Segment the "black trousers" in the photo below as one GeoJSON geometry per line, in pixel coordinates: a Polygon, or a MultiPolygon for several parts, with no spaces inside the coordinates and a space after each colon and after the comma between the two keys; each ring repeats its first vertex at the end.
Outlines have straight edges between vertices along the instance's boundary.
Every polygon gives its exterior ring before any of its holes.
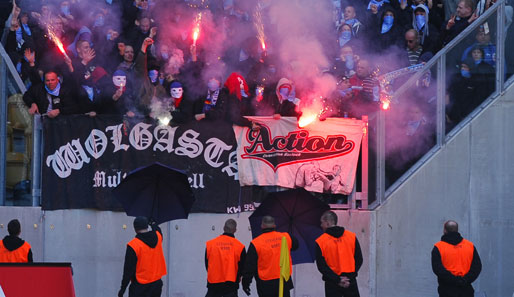
{"type": "Polygon", "coordinates": [[[154,282],[146,284],[141,284],[135,281],[131,282],[130,286],[129,287],[129,297],[160,297],[161,295],[163,283],[162,280],[159,280],[154,282]]]}
{"type": "Polygon", "coordinates": [[[325,282],[325,297],[360,297],[356,280],[351,280],[350,285],[348,288],[343,288],[332,282],[325,282]]]}
{"type": "Polygon", "coordinates": [[[238,293],[237,289],[230,291],[222,291],[209,288],[205,297],[238,297],[238,293]]]}

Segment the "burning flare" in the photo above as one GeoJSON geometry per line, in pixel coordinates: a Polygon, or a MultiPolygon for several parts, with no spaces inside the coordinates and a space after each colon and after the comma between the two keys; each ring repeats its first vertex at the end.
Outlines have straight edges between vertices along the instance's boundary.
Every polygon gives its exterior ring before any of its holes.
{"type": "Polygon", "coordinates": [[[266,49],[265,39],[264,28],[262,20],[262,16],[261,12],[262,8],[261,3],[259,3],[256,10],[254,14],[254,25],[256,29],[257,33],[257,37],[261,44],[262,50],[265,51],[266,49]]]}
{"type": "Polygon", "coordinates": [[[56,45],[62,54],[68,59],[69,59],[68,55],[67,55],[63,45],[62,43],[55,33],[52,26],[49,25],[48,28],[48,34],[50,38],[56,45]]]}
{"type": "Polygon", "coordinates": [[[202,12],[199,12],[197,16],[195,18],[193,32],[193,45],[196,46],[197,40],[199,36],[200,32],[200,28],[202,16],[202,12]]]}
{"type": "Polygon", "coordinates": [[[298,126],[301,128],[303,128],[314,122],[317,118],[318,114],[314,112],[310,111],[303,113],[298,122],[298,126]]]}

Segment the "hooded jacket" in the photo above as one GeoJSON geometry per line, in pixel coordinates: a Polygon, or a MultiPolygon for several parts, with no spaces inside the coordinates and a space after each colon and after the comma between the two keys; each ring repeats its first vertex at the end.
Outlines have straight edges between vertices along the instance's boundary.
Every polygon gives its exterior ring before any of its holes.
{"type": "MultiPolygon", "coordinates": [[[[11,252],[16,250],[21,247],[22,247],[25,242],[25,241],[20,238],[16,236],[6,235],[2,241],[3,245],[7,251],[11,252]]],[[[31,249],[29,249],[27,257],[29,263],[33,262],[33,257],[31,249]]]]}
{"type": "MultiPolygon", "coordinates": [[[[349,273],[342,273],[339,275],[334,272],[328,265],[324,257],[320,247],[316,241],[316,262],[318,269],[322,274],[322,279],[326,282],[339,283],[340,279],[340,276],[345,276],[349,278],[351,282],[355,282],[355,280],[358,274],[358,271],[362,265],[363,261],[360,245],[357,238],[355,238],[354,260],[355,262],[355,272],[349,273]]],[[[335,226],[326,229],[325,233],[335,238],[339,238],[343,236],[346,231],[344,227],[335,226]]]]}
{"type": "MultiPolygon", "coordinates": [[[[135,252],[130,245],[127,245],[125,257],[124,268],[120,292],[124,292],[131,280],[136,282],[136,269],[138,260],[135,252]]],[[[156,232],[159,232],[162,237],[162,232],[160,228],[156,225],[152,225],[152,231],[147,232],[143,233],[139,233],[134,237],[140,240],[151,248],[156,248],[158,241],[158,237],[156,232]]]]}
{"type": "MultiPolygon", "coordinates": [[[[441,254],[438,248],[435,245],[432,251],[432,267],[433,271],[437,276],[438,282],[439,284],[438,291],[441,296],[473,296],[474,289],[471,284],[473,282],[477,279],[481,271],[482,267],[481,261],[478,253],[475,247],[473,247],[473,257],[469,271],[463,276],[456,276],[446,269],[442,263],[441,254]]],[[[457,245],[463,241],[462,236],[457,232],[449,232],[441,237],[441,241],[453,245],[457,245]]]]}
{"type": "Polygon", "coordinates": [[[273,102],[275,114],[279,114],[282,116],[292,116],[296,117],[300,115],[300,113],[296,111],[297,106],[299,105],[300,99],[296,98],[295,95],[294,85],[291,81],[286,78],[281,78],[277,84],[275,92],[277,101],[273,102]],[[289,88],[289,95],[287,99],[281,100],[280,89],[284,87],[289,88]]]}
{"type": "Polygon", "coordinates": [[[439,50],[439,33],[437,29],[429,22],[429,11],[427,7],[423,4],[418,4],[412,11],[412,28],[419,32],[418,33],[420,38],[420,45],[422,45],[424,52],[431,51],[429,52],[435,53],[439,50]],[[423,9],[425,12],[425,23],[424,25],[420,30],[417,26],[416,20],[416,16],[415,11],[418,9],[423,9]]]}

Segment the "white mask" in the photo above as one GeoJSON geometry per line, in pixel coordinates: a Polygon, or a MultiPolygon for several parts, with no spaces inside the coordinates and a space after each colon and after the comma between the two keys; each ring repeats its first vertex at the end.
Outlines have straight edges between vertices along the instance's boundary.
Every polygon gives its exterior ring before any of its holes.
{"type": "Polygon", "coordinates": [[[170,91],[171,97],[177,99],[182,97],[183,93],[183,88],[181,87],[177,88],[171,88],[170,91]]]}
{"type": "Polygon", "coordinates": [[[126,76],[113,76],[112,80],[115,86],[120,87],[125,87],[126,85],[126,76]]]}
{"type": "Polygon", "coordinates": [[[244,90],[244,83],[243,79],[242,79],[239,77],[237,77],[238,80],[240,84],[240,89],[243,90],[244,90]]]}

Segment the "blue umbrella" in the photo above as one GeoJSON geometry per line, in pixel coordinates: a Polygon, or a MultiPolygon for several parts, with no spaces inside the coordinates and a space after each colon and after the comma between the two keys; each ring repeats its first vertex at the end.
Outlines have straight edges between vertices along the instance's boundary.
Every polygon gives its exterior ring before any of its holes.
{"type": "Polygon", "coordinates": [[[253,239],[262,233],[261,228],[262,217],[267,215],[274,216],[278,232],[287,232],[298,239],[299,244],[299,248],[291,253],[293,264],[306,263],[311,263],[315,261],[315,241],[323,232],[320,226],[320,219],[322,214],[331,208],[328,205],[301,188],[277,192],[269,193],[259,206],[249,218],[253,239]]]}
{"type": "Polygon", "coordinates": [[[194,202],[194,196],[189,183],[187,175],[183,172],[159,163],[155,163],[148,166],[142,167],[131,171],[113,191],[113,195],[120,201],[127,215],[132,216],[145,216],[152,219],[159,224],[168,221],[178,219],[187,219],[189,213],[194,202]]]}

